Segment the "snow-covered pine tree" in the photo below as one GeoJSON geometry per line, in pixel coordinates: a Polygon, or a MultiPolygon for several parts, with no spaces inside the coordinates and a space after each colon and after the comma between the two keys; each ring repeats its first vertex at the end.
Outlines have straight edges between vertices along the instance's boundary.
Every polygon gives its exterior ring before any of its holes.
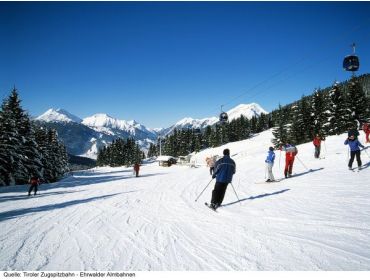
{"type": "Polygon", "coordinates": [[[342,133],[347,129],[346,112],[346,102],[344,93],[341,90],[338,83],[336,81],[329,92],[329,101],[328,105],[329,115],[329,123],[330,123],[328,131],[328,135],[338,135],[342,133]]]}
{"type": "Polygon", "coordinates": [[[347,96],[346,100],[347,114],[346,113],[347,121],[347,126],[346,124],[347,129],[351,127],[354,123],[357,123],[358,128],[361,126],[362,122],[368,119],[370,115],[369,99],[366,97],[362,87],[360,85],[357,77],[353,77],[349,82],[347,96]]]}
{"type": "Polygon", "coordinates": [[[27,180],[29,174],[24,164],[25,160],[24,156],[21,152],[23,149],[23,142],[24,138],[22,134],[22,129],[24,112],[20,105],[20,100],[16,89],[14,88],[8,98],[4,99],[1,107],[0,118],[2,131],[0,137],[0,157],[2,162],[6,164],[0,169],[2,170],[1,179],[6,185],[13,185],[17,183],[24,183],[24,180],[27,180]]]}
{"type": "Polygon", "coordinates": [[[272,132],[274,136],[273,140],[272,138],[272,143],[273,143],[275,147],[279,147],[282,143],[286,143],[288,140],[288,129],[284,117],[282,106],[279,103],[279,108],[277,112],[275,112],[275,120],[274,118],[275,127],[272,132]]]}
{"type": "Polygon", "coordinates": [[[258,118],[257,116],[257,132],[261,132],[267,129],[268,127],[268,120],[267,116],[263,113],[262,112],[258,118]]]}
{"type": "Polygon", "coordinates": [[[313,121],[312,126],[313,133],[312,137],[317,134],[322,135],[326,135],[329,128],[329,117],[327,109],[327,103],[324,94],[322,90],[318,89],[317,91],[316,89],[312,98],[311,109],[312,112],[311,115],[313,121]]]}
{"type": "Polygon", "coordinates": [[[300,144],[305,142],[305,133],[306,127],[304,123],[304,120],[302,110],[302,102],[298,101],[291,106],[292,121],[289,132],[289,142],[296,145],[300,144]]]}

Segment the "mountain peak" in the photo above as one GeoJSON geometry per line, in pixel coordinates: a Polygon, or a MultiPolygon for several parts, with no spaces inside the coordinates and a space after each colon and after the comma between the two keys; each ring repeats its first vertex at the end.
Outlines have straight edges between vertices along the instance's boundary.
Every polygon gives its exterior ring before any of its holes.
{"type": "Polygon", "coordinates": [[[251,103],[249,104],[240,104],[227,112],[228,114],[229,120],[237,119],[238,118],[242,115],[249,119],[261,115],[261,113],[265,114],[269,113],[263,109],[259,104],[255,103],[251,103]]]}
{"type": "Polygon", "coordinates": [[[72,122],[81,123],[82,121],[81,119],[65,110],[66,109],[57,108],[59,109],[56,109],[52,108],[48,110],[43,114],[37,117],[36,120],[48,122],[72,122]]]}

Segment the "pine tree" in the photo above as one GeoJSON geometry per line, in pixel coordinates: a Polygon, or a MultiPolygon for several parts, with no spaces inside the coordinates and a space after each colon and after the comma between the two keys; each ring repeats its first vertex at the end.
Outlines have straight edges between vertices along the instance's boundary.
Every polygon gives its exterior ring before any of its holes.
{"type": "Polygon", "coordinates": [[[282,143],[287,143],[288,141],[288,129],[284,119],[283,109],[282,109],[281,105],[279,105],[279,109],[275,118],[274,122],[276,126],[273,130],[274,139],[273,137],[272,142],[273,143],[275,147],[279,147],[282,143]]]}
{"type": "Polygon", "coordinates": [[[328,135],[338,135],[342,133],[347,129],[346,124],[347,123],[346,118],[346,102],[344,93],[341,90],[337,81],[329,92],[329,106],[330,116],[329,120],[330,124],[328,132],[328,135]]]}
{"type": "Polygon", "coordinates": [[[361,123],[370,117],[370,113],[369,102],[368,98],[366,97],[362,87],[359,85],[358,78],[353,77],[349,82],[347,97],[347,115],[346,113],[347,121],[347,129],[357,123],[357,129],[361,124],[361,123]]]}
{"type": "Polygon", "coordinates": [[[313,124],[312,128],[313,132],[313,135],[319,134],[322,135],[326,135],[326,134],[329,129],[329,118],[327,108],[327,103],[322,90],[316,90],[313,96],[312,103],[312,113],[311,115],[313,120],[313,124]]]}

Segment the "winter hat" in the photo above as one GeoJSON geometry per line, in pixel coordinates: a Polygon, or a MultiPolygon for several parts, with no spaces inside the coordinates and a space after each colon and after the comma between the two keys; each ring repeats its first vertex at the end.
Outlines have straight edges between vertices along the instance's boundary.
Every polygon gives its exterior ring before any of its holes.
{"type": "Polygon", "coordinates": [[[273,147],[269,147],[269,151],[274,151],[274,148],[273,147]]]}
{"type": "Polygon", "coordinates": [[[230,150],[228,149],[224,149],[223,154],[224,155],[228,155],[229,157],[230,153],[230,150]]]}

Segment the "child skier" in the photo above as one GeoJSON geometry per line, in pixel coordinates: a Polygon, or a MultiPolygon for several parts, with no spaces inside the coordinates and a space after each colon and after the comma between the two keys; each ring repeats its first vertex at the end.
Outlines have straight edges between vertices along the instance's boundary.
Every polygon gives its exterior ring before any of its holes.
{"type": "Polygon", "coordinates": [[[364,146],[360,143],[358,139],[355,138],[355,135],[351,135],[345,140],[344,144],[347,145],[348,143],[350,150],[350,158],[348,166],[351,171],[352,169],[352,165],[355,157],[356,155],[356,159],[359,170],[362,164],[361,160],[360,155],[361,154],[360,147],[364,148],[364,146]]]}
{"type": "Polygon", "coordinates": [[[269,149],[267,157],[265,161],[267,170],[268,170],[268,178],[266,182],[271,182],[275,181],[272,171],[273,166],[274,164],[275,156],[274,149],[273,147],[269,147],[269,149]]]}

